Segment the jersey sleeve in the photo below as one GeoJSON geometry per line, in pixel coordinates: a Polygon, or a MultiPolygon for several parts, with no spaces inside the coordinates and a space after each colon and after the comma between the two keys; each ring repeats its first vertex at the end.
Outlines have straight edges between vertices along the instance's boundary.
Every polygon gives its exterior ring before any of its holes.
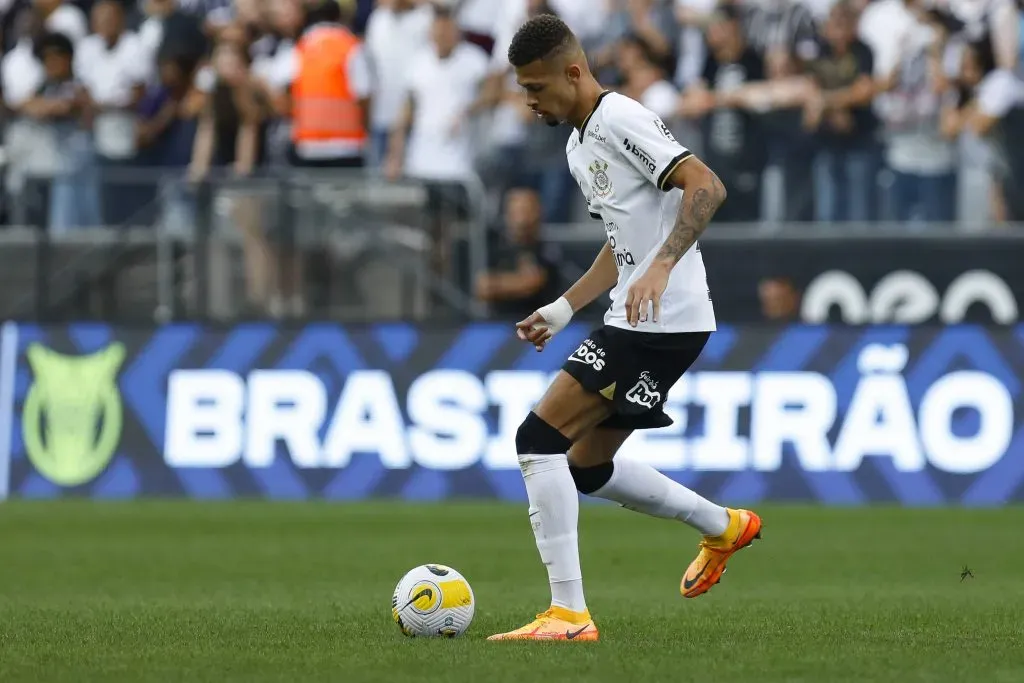
{"type": "Polygon", "coordinates": [[[678,143],[670,130],[660,117],[634,100],[628,100],[606,115],[606,121],[615,138],[614,143],[627,161],[658,188],[664,191],[671,189],[668,180],[676,168],[693,154],[689,150],[678,143]]]}

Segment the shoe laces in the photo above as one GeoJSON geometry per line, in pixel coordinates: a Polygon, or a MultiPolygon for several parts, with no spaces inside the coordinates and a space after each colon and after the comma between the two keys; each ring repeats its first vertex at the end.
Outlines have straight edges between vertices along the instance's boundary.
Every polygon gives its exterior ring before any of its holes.
{"type": "Polygon", "coordinates": [[[726,552],[726,549],[716,547],[712,545],[706,540],[702,540],[697,546],[699,551],[702,552],[706,551],[718,554],[722,554],[726,552]]]}

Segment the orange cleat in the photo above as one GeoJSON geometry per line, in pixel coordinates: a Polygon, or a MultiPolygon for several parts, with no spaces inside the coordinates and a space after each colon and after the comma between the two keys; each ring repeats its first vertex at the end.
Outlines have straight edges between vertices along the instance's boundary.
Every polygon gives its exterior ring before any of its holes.
{"type": "Polygon", "coordinates": [[[729,523],[725,532],[719,537],[705,537],[700,544],[698,556],[689,566],[681,581],[680,592],[685,598],[692,598],[702,595],[719,582],[726,569],[726,563],[735,552],[750,545],[754,540],[761,538],[762,520],[753,512],[742,509],[736,510],[728,509],[729,523]]]}
{"type": "Polygon", "coordinates": [[[488,638],[489,641],[521,641],[525,640],[548,641],[597,641],[599,637],[598,631],[588,611],[576,612],[560,607],[552,606],[529,624],[514,631],[493,635],[488,638]]]}

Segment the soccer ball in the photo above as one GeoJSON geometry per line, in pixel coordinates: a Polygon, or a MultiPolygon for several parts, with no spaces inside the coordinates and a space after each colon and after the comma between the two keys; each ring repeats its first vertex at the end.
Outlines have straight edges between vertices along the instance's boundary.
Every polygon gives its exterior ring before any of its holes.
{"type": "Polygon", "coordinates": [[[475,601],[473,592],[467,580],[453,568],[437,564],[429,564],[414,568],[401,579],[396,587],[392,600],[392,616],[404,635],[411,637],[456,637],[465,632],[471,624],[475,611],[475,601]]]}

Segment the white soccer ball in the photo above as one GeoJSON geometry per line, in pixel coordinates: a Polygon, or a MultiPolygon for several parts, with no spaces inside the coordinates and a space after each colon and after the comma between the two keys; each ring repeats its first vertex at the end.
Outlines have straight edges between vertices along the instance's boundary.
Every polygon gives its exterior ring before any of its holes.
{"type": "Polygon", "coordinates": [[[475,611],[475,597],[468,582],[456,569],[438,564],[429,564],[414,568],[401,579],[396,587],[392,601],[392,615],[404,635],[411,637],[456,637],[464,633],[472,622],[475,611]]]}

